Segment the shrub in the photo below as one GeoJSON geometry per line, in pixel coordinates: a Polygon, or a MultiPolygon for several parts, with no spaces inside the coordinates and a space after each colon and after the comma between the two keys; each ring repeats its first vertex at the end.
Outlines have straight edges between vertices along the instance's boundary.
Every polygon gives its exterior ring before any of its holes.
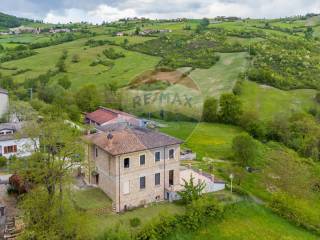
{"type": "Polygon", "coordinates": [[[224,123],[231,124],[238,124],[238,122],[242,113],[242,105],[238,97],[233,94],[226,93],[228,94],[223,94],[221,95],[219,105],[220,105],[219,112],[219,116],[220,120],[224,123]]]}
{"type": "Polygon", "coordinates": [[[242,167],[246,167],[247,166],[252,165],[257,155],[257,146],[254,139],[250,136],[247,134],[237,135],[233,140],[232,145],[235,160],[237,160],[242,167]]]}
{"type": "Polygon", "coordinates": [[[141,226],[141,222],[140,218],[136,217],[132,218],[128,221],[130,221],[130,226],[134,228],[139,226],[140,224],[141,226]]]}
{"type": "Polygon", "coordinates": [[[114,51],[116,50],[113,48],[108,48],[104,50],[103,53],[107,58],[114,60],[125,57],[125,55],[121,52],[114,51]]]}
{"type": "Polygon", "coordinates": [[[7,159],[5,157],[1,156],[0,157],[0,166],[1,168],[6,166],[7,162],[7,159]]]}
{"type": "Polygon", "coordinates": [[[316,102],[320,104],[320,92],[317,92],[316,96],[315,97],[316,102]]]}
{"type": "Polygon", "coordinates": [[[205,100],[203,108],[202,120],[206,122],[214,122],[218,120],[218,112],[217,114],[218,108],[218,102],[214,97],[210,97],[205,100]]]}
{"type": "Polygon", "coordinates": [[[154,219],[143,227],[136,235],[135,238],[138,240],[154,240],[167,239],[177,228],[182,229],[188,231],[194,231],[198,229],[206,223],[210,219],[214,219],[218,220],[223,218],[224,207],[220,204],[214,198],[210,197],[202,197],[188,205],[185,214],[181,215],[173,215],[169,214],[160,216],[154,219]]]}
{"type": "Polygon", "coordinates": [[[236,95],[240,95],[242,92],[242,81],[238,80],[234,86],[233,89],[233,93],[236,95]]]}

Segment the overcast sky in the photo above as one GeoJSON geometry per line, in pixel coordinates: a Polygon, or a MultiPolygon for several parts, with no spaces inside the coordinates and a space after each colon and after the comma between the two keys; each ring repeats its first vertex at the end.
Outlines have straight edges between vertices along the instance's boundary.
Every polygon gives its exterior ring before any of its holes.
{"type": "Polygon", "coordinates": [[[270,18],[290,16],[308,13],[320,13],[320,0],[0,0],[0,11],[6,13],[29,18],[45,20],[45,22],[59,23],[86,21],[94,23],[100,23],[103,21],[113,21],[125,17],[130,17],[167,18],[175,18],[180,17],[195,18],[212,17],[224,15],[225,16],[233,16],[259,18],[270,18]]]}

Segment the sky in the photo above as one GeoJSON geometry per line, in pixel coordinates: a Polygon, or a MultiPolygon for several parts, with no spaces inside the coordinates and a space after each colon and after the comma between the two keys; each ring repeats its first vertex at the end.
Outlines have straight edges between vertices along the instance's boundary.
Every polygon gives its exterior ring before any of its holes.
{"type": "Polygon", "coordinates": [[[320,0],[0,0],[0,11],[8,14],[35,19],[42,20],[53,23],[62,23],[86,21],[93,23],[100,23],[104,21],[114,21],[126,17],[145,17],[154,19],[173,18],[185,17],[188,18],[201,18],[205,17],[212,18],[216,16],[230,16],[260,18],[273,18],[307,14],[308,13],[320,13],[320,0]]]}

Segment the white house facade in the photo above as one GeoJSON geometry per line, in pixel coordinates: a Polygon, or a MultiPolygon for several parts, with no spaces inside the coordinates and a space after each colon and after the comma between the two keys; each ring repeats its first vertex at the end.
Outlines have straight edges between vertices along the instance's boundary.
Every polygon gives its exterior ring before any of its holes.
{"type": "Polygon", "coordinates": [[[9,102],[8,92],[5,90],[0,88],[0,118],[4,116],[4,114],[6,114],[8,110],[9,102]]]}
{"type": "Polygon", "coordinates": [[[36,147],[39,143],[38,140],[35,141],[25,136],[20,136],[16,134],[21,130],[23,123],[3,123],[5,124],[0,124],[0,156],[5,156],[3,157],[9,158],[12,156],[25,157],[29,156],[34,152],[36,147]]]}

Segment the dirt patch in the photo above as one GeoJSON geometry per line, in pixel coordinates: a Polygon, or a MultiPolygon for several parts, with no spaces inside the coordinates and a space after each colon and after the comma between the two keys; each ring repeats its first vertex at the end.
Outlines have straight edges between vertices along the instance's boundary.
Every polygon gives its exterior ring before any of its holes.
{"type": "Polygon", "coordinates": [[[151,84],[159,81],[168,83],[171,85],[175,84],[179,84],[192,89],[196,90],[200,90],[193,80],[188,76],[188,71],[187,73],[183,73],[177,70],[173,71],[154,70],[152,71],[148,71],[142,74],[137,77],[132,81],[131,88],[136,88],[140,85],[145,84],[151,84]]]}

